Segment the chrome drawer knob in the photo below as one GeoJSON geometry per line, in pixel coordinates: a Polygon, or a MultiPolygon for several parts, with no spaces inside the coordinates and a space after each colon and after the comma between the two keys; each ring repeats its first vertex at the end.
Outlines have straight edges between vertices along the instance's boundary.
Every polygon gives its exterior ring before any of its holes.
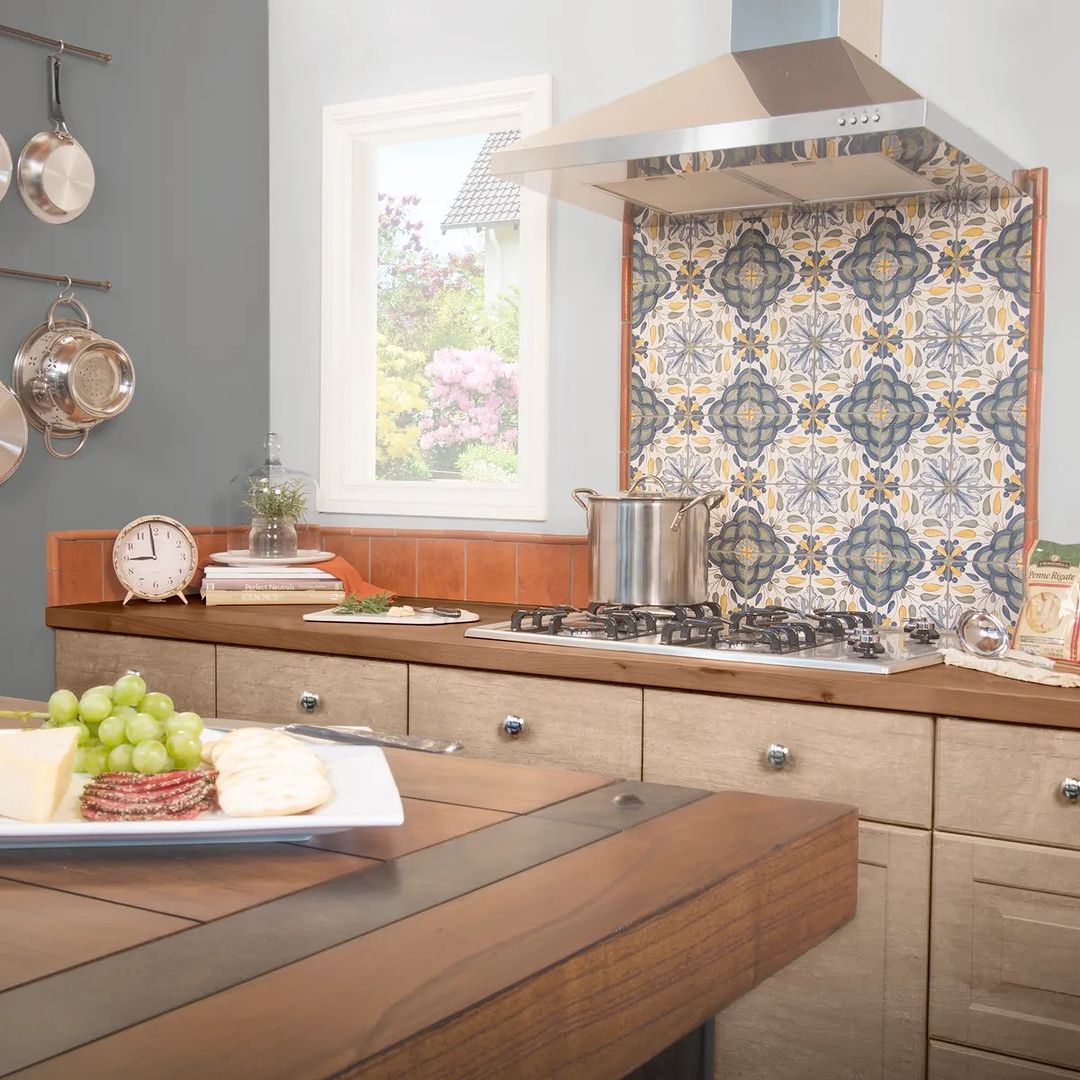
{"type": "Polygon", "coordinates": [[[525,720],[519,716],[511,715],[507,715],[502,722],[502,730],[505,736],[512,738],[516,738],[523,734],[526,724],[525,720]]]}
{"type": "Polygon", "coordinates": [[[321,703],[320,695],[310,690],[305,690],[301,694],[298,700],[298,704],[303,711],[310,713],[316,711],[319,707],[321,703]]]}
{"type": "Polygon", "coordinates": [[[789,749],[785,745],[773,743],[768,746],[764,753],[764,759],[766,764],[775,769],[783,769],[791,762],[791,754],[789,749]]]}
{"type": "Polygon", "coordinates": [[[1080,800],[1080,780],[1068,776],[1061,784],[1061,793],[1067,800],[1074,801],[1080,800]]]}

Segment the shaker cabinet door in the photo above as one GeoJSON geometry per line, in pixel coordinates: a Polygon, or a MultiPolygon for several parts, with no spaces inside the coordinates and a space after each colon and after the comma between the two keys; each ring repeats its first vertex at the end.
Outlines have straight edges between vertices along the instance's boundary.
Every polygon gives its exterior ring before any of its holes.
{"type": "Polygon", "coordinates": [[[933,1037],[1076,1070],[1080,1068],[1080,852],[940,833],[934,836],[934,894],[932,918],[933,952],[930,983],[930,1030],[933,1037]]]}
{"type": "Polygon", "coordinates": [[[746,1080],[918,1080],[925,1076],[925,1020],[927,973],[930,837],[927,832],[863,822],[860,826],[858,911],[853,921],[727,1008],[716,1021],[716,1076],[746,1080]]]}

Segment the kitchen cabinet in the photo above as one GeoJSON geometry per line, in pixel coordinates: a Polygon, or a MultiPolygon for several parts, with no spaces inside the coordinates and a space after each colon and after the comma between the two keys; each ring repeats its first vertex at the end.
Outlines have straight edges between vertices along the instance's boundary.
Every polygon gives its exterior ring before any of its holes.
{"type": "Polygon", "coordinates": [[[92,686],[114,681],[129,670],[139,671],[151,689],[163,692],[172,697],[178,709],[191,710],[208,717],[216,716],[215,646],[209,644],[134,636],[60,630],[56,631],[55,654],[55,685],[80,693],[92,686]]]}
{"type": "Polygon", "coordinates": [[[644,779],[699,787],[744,789],[766,794],[819,799],[855,804],[861,818],[924,827],[930,826],[933,747],[933,719],[926,716],[779,702],[738,697],[646,690],[644,697],[644,779]],[[779,768],[765,761],[768,747],[777,748],[779,768]]]}
{"type": "Polygon", "coordinates": [[[394,734],[407,732],[408,677],[406,664],[273,650],[218,646],[216,659],[217,681],[217,715],[224,719],[260,720],[277,723],[300,722],[367,726],[394,734]],[[313,707],[310,711],[301,707],[301,698],[313,707]]]}
{"type": "Polygon", "coordinates": [[[642,742],[642,691],[636,688],[577,681],[502,674],[412,664],[410,670],[409,733],[462,740],[466,756],[582,770],[635,779],[641,778],[642,742]]]}
{"type": "Polygon", "coordinates": [[[1034,1062],[1015,1059],[970,1048],[931,1040],[929,1048],[928,1065],[928,1080],[1080,1080],[1080,1073],[1034,1062]]]}
{"type": "Polygon", "coordinates": [[[1080,852],[937,832],[934,839],[933,953],[930,974],[930,1034],[939,1038],[1055,1065],[1077,1067],[1080,1057],[1080,852]]]}
{"type": "Polygon", "coordinates": [[[1026,726],[975,722],[944,718],[938,723],[937,778],[935,828],[1044,844],[1080,848],[1080,800],[1066,800],[1061,791],[1065,778],[1080,778],[1080,732],[1026,726]]]}
{"type": "Polygon", "coordinates": [[[717,1019],[716,1033],[716,1076],[753,1080],[916,1080],[924,1076],[926,984],[930,874],[930,837],[926,832],[863,822],[860,826],[858,909],[854,920],[806,955],[737,1002],[717,1019]]]}

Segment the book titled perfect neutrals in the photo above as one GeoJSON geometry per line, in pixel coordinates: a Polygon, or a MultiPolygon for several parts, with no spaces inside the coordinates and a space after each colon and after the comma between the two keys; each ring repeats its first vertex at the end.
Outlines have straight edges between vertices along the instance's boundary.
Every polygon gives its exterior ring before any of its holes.
{"type": "Polygon", "coordinates": [[[341,581],[331,578],[321,579],[298,578],[226,579],[207,580],[204,584],[204,591],[321,591],[336,592],[342,590],[341,581]]]}

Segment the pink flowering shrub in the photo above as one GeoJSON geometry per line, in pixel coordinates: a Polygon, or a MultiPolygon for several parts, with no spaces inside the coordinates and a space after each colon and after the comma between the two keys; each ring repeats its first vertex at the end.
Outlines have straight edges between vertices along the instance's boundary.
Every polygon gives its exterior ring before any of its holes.
{"type": "Polygon", "coordinates": [[[489,446],[510,449],[517,448],[518,373],[516,364],[506,363],[490,348],[461,349],[448,347],[437,350],[424,370],[430,384],[428,395],[429,410],[420,423],[420,447],[424,450],[456,447],[479,442],[489,446]]]}

